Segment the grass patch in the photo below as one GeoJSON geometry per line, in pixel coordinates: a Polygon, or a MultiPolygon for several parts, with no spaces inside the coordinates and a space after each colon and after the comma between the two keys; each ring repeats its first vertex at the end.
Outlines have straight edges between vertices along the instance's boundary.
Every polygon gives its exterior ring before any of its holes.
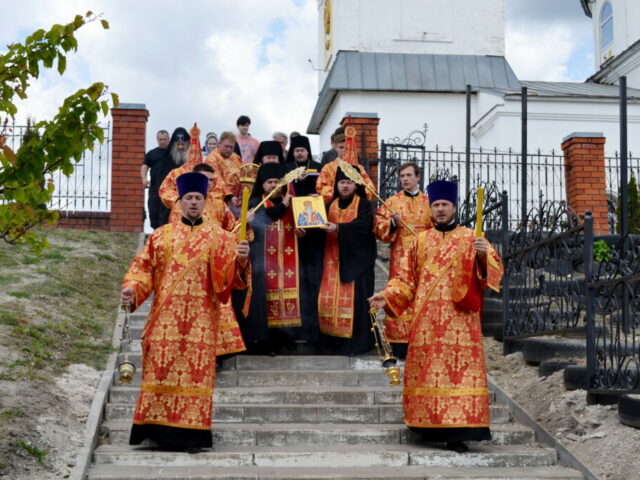
{"type": "Polygon", "coordinates": [[[22,449],[26,451],[34,457],[35,457],[39,464],[43,464],[44,458],[48,452],[45,450],[41,450],[36,446],[24,441],[19,441],[15,442],[15,446],[22,449]]]}
{"type": "Polygon", "coordinates": [[[60,261],[65,260],[66,257],[59,251],[54,250],[52,251],[46,252],[41,255],[43,259],[60,261]]]}
{"type": "Polygon", "coordinates": [[[6,311],[0,311],[0,324],[7,325],[15,326],[20,324],[22,319],[20,315],[14,312],[6,311]]]}
{"type": "Polygon", "coordinates": [[[21,279],[19,275],[8,273],[0,273],[0,286],[5,285],[17,283],[20,283],[21,279]]]}
{"type": "Polygon", "coordinates": [[[4,364],[1,375],[12,380],[46,378],[52,373],[58,373],[71,363],[84,363],[95,368],[102,368],[111,349],[111,341],[122,278],[136,251],[138,234],[92,231],[61,230],[52,229],[45,232],[52,247],[36,258],[28,247],[0,244],[0,286],[19,283],[20,287],[7,293],[12,297],[28,299],[28,303],[22,302],[0,303],[0,324],[12,326],[6,338],[0,337],[0,343],[18,352],[19,360],[4,364]],[[2,263],[3,258],[13,258],[19,261],[23,270],[2,263]],[[100,253],[95,255],[95,244],[100,246],[100,253]],[[33,279],[33,271],[41,274],[33,279]],[[37,263],[36,268],[24,266],[37,263]]]}
{"type": "Polygon", "coordinates": [[[0,419],[5,420],[22,417],[26,415],[24,408],[20,407],[12,407],[14,408],[4,409],[0,411],[0,419]]]}
{"type": "Polygon", "coordinates": [[[31,295],[32,294],[28,292],[16,291],[14,292],[9,292],[8,295],[13,296],[17,298],[29,298],[31,295]]]}

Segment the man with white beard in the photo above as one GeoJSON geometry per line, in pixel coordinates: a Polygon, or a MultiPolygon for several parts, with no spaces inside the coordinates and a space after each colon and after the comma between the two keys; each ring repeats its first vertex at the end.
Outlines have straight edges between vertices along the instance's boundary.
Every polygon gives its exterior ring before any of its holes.
{"type": "Polygon", "coordinates": [[[190,141],[190,137],[186,129],[178,126],[174,131],[163,155],[156,164],[152,182],[149,188],[149,210],[151,227],[155,229],[160,227],[168,222],[170,211],[162,202],[160,192],[162,184],[171,171],[176,168],[185,163],[188,156],[190,141]]]}
{"type": "Polygon", "coordinates": [[[185,163],[188,157],[188,153],[190,144],[190,136],[185,128],[181,127],[177,127],[174,131],[171,137],[168,148],[169,157],[174,162],[173,169],[185,163]]]}

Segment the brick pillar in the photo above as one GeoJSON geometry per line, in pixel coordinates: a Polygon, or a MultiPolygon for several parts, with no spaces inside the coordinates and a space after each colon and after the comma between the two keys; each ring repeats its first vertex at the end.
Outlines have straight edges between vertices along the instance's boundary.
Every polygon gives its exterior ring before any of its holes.
{"type": "Polygon", "coordinates": [[[564,153],[565,165],[566,192],[568,205],[573,208],[581,217],[587,209],[593,211],[594,229],[595,234],[608,234],[608,215],[605,170],[605,155],[604,151],[605,139],[602,133],[594,133],[574,132],[563,139],[562,148],[564,153]]]}
{"type": "Polygon", "coordinates": [[[358,154],[362,162],[366,160],[369,167],[369,173],[374,185],[378,185],[378,127],[380,119],[376,113],[347,112],[345,116],[340,123],[341,127],[354,126],[357,132],[356,137],[356,143],[358,154]]]}
{"type": "Polygon", "coordinates": [[[144,104],[122,104],[111,110],[113,120],[112,129],[112,173],[110,227],[110,231],[119,231],[142,232],[144,227],[144,190],[141,184],[139,172],[145,154],[146,138],[146,124],[149,113],[144,104]]]}

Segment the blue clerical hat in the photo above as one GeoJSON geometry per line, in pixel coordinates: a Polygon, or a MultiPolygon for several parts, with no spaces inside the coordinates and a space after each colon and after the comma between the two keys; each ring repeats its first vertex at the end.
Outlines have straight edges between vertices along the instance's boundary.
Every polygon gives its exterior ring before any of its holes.
{"type": "Polygon", "coordinates": [[[195,192],[201,193],[205,197],[207,196],[208,186],[208,177],[202,173],[196,172],[189,172],[181,175],[176,179],[179,197],[182,198],[186,193],[195,192]]]}
{"type": "Polygon", "coordinates": [[[430,183],[427,187],[427,192],[430,204],[438,200],[447,200],[457,206],[457,183],[443,180],[430,183]]]}

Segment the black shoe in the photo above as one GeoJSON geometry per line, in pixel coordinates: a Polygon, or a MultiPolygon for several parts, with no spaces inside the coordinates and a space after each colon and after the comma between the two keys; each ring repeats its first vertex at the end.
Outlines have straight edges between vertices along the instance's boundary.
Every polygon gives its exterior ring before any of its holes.
{"type": "Polygon", "coordinates": [[[468,447],[464,442],[460,441],[453,441],[451,442],[446,442],[446,448],[450,450],[454,451],[458,453],[465,453],[469,451],[468,447]]]}

